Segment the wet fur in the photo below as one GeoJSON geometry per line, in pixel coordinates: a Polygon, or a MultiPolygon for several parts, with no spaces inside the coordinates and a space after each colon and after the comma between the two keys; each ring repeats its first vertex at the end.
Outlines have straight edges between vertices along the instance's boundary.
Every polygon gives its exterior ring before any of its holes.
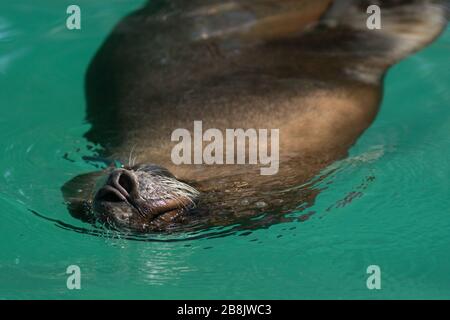
{"type": "Polygon", "coordinates": [[[317,192],[305,188],[304,192],[282,191],[308,181],[329,164],[346,156],[348,150],[375,118],[382,98],[382,78],[390,66],[433,41],[446,25],[448,14],[448,1],[373,1],[381,6],[383,29],[370,31],[366,29],[366,9],[371,1],[328,1],[288,0],[284,5],[277,1],[193,1],[152,1],[120,22],[99,50],[89,67],[86,78],[87,118],[93,125],[86,137],[104,148],[104,155],[114,158],[125,159],[136,157],[143,163],[154,163],[166,167],[178,178],[187,181],[204,195],[199,206],[208,207],[209,223],[221,224],[243,214],[251,216],[256,212],[255,203],[265,202],[265,209],[284,212],[293,209],[303,202],[313,202],[317,192]],[[203,120],[203,128],[280,128],[280,172],[274,176],[260,176],[256,166],[174,166],[170,159],[171,148],[170,135],[175,128],[192,129],[193,120],[203,120]],[[250,205],[242,205],[243,198],[249,199],[250,205]],[[230,215],[216,215],[220,211],[230,215]],[[274,28],[284,22],[286,26],[274,28]]]}

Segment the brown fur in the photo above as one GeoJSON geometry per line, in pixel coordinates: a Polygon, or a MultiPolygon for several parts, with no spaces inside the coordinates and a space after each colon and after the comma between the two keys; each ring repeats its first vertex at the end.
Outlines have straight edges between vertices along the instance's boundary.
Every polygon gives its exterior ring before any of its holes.
{"type": "Polygon", "coordinates": [[[215,202],[218,208],[229,208],[239,216],[238,201],[245,196],[267,202],[270,207],[277,208],[276,201],[290,199],[288,207],[293,208],[303,201],[298,194],[279,196],[276,192],[307,182],[330,163],[346,156],[348,150],[375,118],[381,101],[382,77],[389,66],[429,43],[441,32],[446,22],[446,1],[381,1],[383,30],[370,31],[365,28],[366,8],[357,1],[345,0],[330,8],[331,0],[292,0],[284,1],[263,0],[259,1],[194,1],[189,3],[178,1],[153,1],[121,22],[100,49],[88,70],[86,83],[88,107],[88,119],[93,125],[86,137],[105,147],[105,155],[126,160],[132,150],[138,162],[153,163],[167,167],[177,178],[189,181],[201,191],[209,192],[210,202],[215,202]],[[178,128],[192,129],[194,120],[203,120],[203,128],[276,128],[280,129],[280,172],[273,176],[261,176],[255,166],[241,166],[173,165],[169,156],[174,143],[170,141],[171,132],[178,128]]]}

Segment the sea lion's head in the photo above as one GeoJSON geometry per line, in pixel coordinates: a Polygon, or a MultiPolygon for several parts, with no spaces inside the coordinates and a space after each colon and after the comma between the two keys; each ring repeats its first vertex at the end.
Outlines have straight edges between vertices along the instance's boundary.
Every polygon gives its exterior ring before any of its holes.
{"type": "Polygon", "coordinates": [[[182,218],[182,215],[194,207],[198,192],[192,187],[187,184],[176,179],[167,169],[154,165],[139,165],[134,167],[114,169],[110,172],[105,183],[96,193],[93,200],[93,209],[98,218],[118,228],[144,231],[164,228],[182,218]]]}
{"type": "Polygon", "coordinates": [[[167,230],[176,225],[180,224],[195,206],[199,193],[196,189],[184,182],[177,179],[165,168],[151,164],[117,168],[109,168],[103,171],[79,176],[66,184],[63,190],[72,212],[76,215],[82,215],[103,223],[116,229],[138,232],[143,232],[167,230]]]}
{"type": "Polygon", "coordinates": [[[95,194],[93,201],[93,210],[97,218],[121,229],[128,229],[142,231],[163,229],[183,219],[183,215],[194,207],[198,192],[191,186],[175,178],[169,171],[162,167],[154,165],[139,165],[133,167],[114,169],[108,175],[106,181],[95,194]]]}
{"type": "MultiPolygon", "coordinates": [[[[284,214],[297,210],[301,203],[303,210],[313,204],[320,190],[315,188],[313,181],[298,187],[298,181],[305,181],[305,176],[296,176],[292,170],[286,171],[281,179],[277,176],[259,176],[259,169],[246,167],[240,170],[234,166],[223,167],[221,172],[216,168],[203,167],[188,174],[170,167],[170,171],[163,166],[152,164],[141,164],[126,166],[111,166],[105,169],[76,176],[62,186],[63,195],[71,215],[81,221],[95,225],[100,222],[104,227],[121,232],[142,234],[163,232],[196,231],[218,226],[223,227],[234,225],[251,228],[269,225],[286,220],[284,214]]],[[[286,162],[284,168],[290,168],[298,161],[286,162]]]]}

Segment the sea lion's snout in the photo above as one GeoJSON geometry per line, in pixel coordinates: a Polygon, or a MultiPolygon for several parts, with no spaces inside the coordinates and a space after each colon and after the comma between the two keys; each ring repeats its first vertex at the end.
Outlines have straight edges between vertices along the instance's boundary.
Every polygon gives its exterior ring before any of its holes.
{"type": "Polygon", "coordinates": [[[110,173],[105,184],[96,192],[93,203],[94,211],[99,219],[119,229],[129,229],[134,231],[165,230],[183,221],[183,216],[194,207],[198,192],[187,184],[178,180],[168,171],[161,167],[153,165],[140,165],[136,167],[116,169],[110,173]]]}

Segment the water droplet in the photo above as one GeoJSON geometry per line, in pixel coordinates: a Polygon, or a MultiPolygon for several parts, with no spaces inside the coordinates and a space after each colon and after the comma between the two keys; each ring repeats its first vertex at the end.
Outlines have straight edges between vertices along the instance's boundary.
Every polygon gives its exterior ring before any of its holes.
{"type": "Polygon", "coordinates": [[[259,201],[254,204],[259,208],[263,208],[267,206],[267,204],[263,201],[259,201]]]}
{"type": "Polygon", "coordinates": [[[249,204],[249,201],[246,199],[245,199],[241,201],[241,205],[245,206],[249,204]]]}

